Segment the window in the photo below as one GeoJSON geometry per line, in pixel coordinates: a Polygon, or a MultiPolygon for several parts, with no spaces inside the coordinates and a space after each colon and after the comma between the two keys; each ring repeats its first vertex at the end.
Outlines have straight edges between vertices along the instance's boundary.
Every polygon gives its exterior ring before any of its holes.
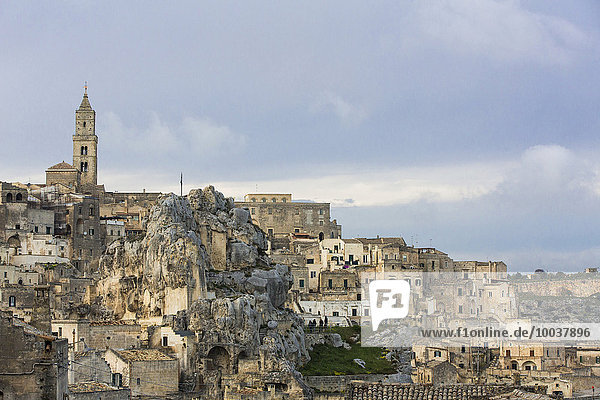
{"type": "MultiPolygon", "coordinates": [[[[314,259],[310,258],[312,259],[307,259],[306,262],[306,264],[314,264],[314,259]]],[[[312,273],[315,271],[310,272],[312,273]]]]}
{"type": "Polygon", "coordinates": [[[38,233],[38,226],[35,226],[34,228],[34,232],[37,233],[38,233]]]}
{"type": "Polygon", "coordinates": [[[364,309],[364,314],[365,316],[369,316],[369,309],[367,308],[364,309]]]}
{"type": "Polygon", "coordinates": [[[323,209],[319,209],[319,215],[323,215],[324,214],[323,209]]]}
{"type": "Polygon", "coordinates": [[[9,296],[9,307],[16,307],[16,300],[15,296],[9,296]]]}
{"type": "Polygon", "coordinates": [[[299,228],[295,228],[294,231],[294,233],[299,233],[300,231],[300,229],[299,228]]]}
{"type": "Polygon", "coordinates": [[[89,216],[93,216],[95,215],[94,211],[94,207],[92,206],[90,206],[89,212],[89,216]]]}
{"type": "Polygon", "coordinates": [[[273,214],[273,209],[272,208],[268,208],[268,214],[271,215],[273,214]]]}
{"type": "Polygon", "coordinates": [[[458,313],[463,313],[463,306],[461,305],[459,305],[458,313]]]}
{"type": "Polygon", "coordinates": [[[352,316],[357,316],[358,314],[357,309],[353,308],[351,311],[352,316]]]}
{"type": "Polygon", "coordinates": [[[121,387],[122,385],[122,375],[119,373],[113,373],[112,376],[112,385],[116,387],[121,387]]]}
{"type": "Polygon", "coordinates": [[[434,352],[434,357],[441,357],[441,351],[437,350],[435,351],[434,352]]]}
{"type": "Polygon", "coordinates": [[[405,263],[407,260],[407,255],[402,255],[402,259],[405,263]]]}
{"type": "Polygon", "coordinates": [[[462,296],[463,294],[462,288],[458,288],[458,296],[462,296]]]}
{"type": "Polygon", "coordinates": [[[530,356],[533,357],[535,356],[535,351],[534,350],[530,350],[530,356]]]}
{"type": "Polygon", "coordinates": [[[595,358],[596,364],[600,364],[600,356],[596,356],[596,360],[595,358]]]}
{"type": "Polygon", "coordinates": [[[46,227],[46,233],[47,235],[51,234],[51,227],[46,227]]]}
{"type": "Polygon", "coordinates": [[[348,288],[348,280],[346,279],[344,279],[343,284],[344,284],[344,288],[348,288]]]}
{"type": "Polygon", "coordinates": [[[356,296],[356,300],[359,301],[361,301],[362,297],[361,293],[358,293],[356,296]]]}
{"type": "Polygon", "coordinates": [[[256,198],[251,198],[251,202],[256,202],[256,198]]]}
{"type": "Polygon", "coordinates": [[[89,233],[90,236],[93,236],[94,234],[94,229],[92,228],[90,228],[88,233],[89,233]]]}
{"type": "Polygon", "coordinates": [[[272,198],[272,202],[275,203],[276,202],[276,198],[272,198]]]}
{"type": "Polygon", "coordinates": [[[505,352],[505,356],[508,357],[512,356],[511,355],[511,351],[510,350],[506,350],[505,352]]]}
{"type": "Polygon", "coordinates": [[[138,378],[137,377],[136,382],[138,386],[142,383],[141,382],[140,378],[138,378]]]}
{"type": "Polygon", "coordinates": [[[286,203],[287,200],[285,199],[287,198],[283,198],[282,201],[284,203],[286,203]]]}
{"type": "Polygon", "coordinates": [[[333,284],[332,279],[328,279],[328,288],[331,288],[329,289],[333,288],[333,284]]]}
{"type": "Polygon", "coordinates": [[[316,271],[310,271],[310,276],[311,278],[315,278],[316,276],[316,271]]]}
{"type": "Polygon", "coordinates": [[[266,198],[262,198],[261,200],[264,204],[266,202],[266,198]]]}
{"type": "Polygon", "coordinates": [[[254,215],[256,214],[256,209],[255,208],[251,208],[251,214],[254,215]]]}
{"type": "Polygon", "coordinates": [[[162,339],[162,346],[167,347],[168,345],[168,337],[166,336],[165,335],[162,339]]]}
{"type": "Polygon", "coordinates": [[[59,327],[58,330],[58,336],[61,337],[62,337],[62,327],[59,327]]]}
{"type": "Polygon", "coordinates": [[[461,348],[461,353],[465,353],[466,351],[466,347],[463,345],[461,348]]]}
{"type": "Polygon", "coordinates": [[[272,228],[269,228],[268,230],[268,234],[269,236],[273,236],[274,233],[272,228]]]}
{"type": "Polygon", "coordinates": [[[333,316],[337,317],[338,315],[339,317],[339,312],[338,311],[334,311],[333,314],[333,316]]]}
{"type": "Polygon", "coordinates": [[[20,224],[16,224],[15,227],[16,230],[20,230],[21,229],[20,224]]]}
{"type": "Polygon", "coordinates": [[[299,282],[299,286],[300,288],[304,288],[305,287],[305,283],[304,279],[300,279],[299,282]]]}
{"type": "Polygon", "coordinates": [[[319,223],[320,226],[323,226],[324,225],[324,221],[322,220],[320,220],[319,223]]]}

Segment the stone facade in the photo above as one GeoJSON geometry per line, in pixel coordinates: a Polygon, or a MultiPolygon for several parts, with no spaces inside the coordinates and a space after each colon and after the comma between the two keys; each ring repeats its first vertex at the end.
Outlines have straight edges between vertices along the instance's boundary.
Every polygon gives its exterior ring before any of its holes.
{"type": "Polygon", "coordinates": [[[270,240],[279,239],[284,239],[283,243],[286,248],[290,250],[289,237],[291,233],[307,234],[320,240],[327,238],[341,238],[341,225],[337,224],[336,220],[331,220],[330,203],[319,203],[292,201],[292,194],[247,194],[242,202],[235,202],[236,207],[246,208],[250,211],[253,222],[266,232],[270,240]]]}
{"type": "Polygon", "coordinates": [[[48,399],[63,400],[68,393],[68,357],[67,341],[56,338],[16,319],[9,313],[1,313],[0,318],[0,338],[10,338],[10,345],[0,346],[0,362],[2,366],[2,373],[0,373],[0,398],[7,400],[29,400],[48,399]]]}
{"type": "Polygon", "coordinates": [[[165,396],[176,393],[179,388],[179,373],[177,360],[155,349],[123,350],[113,350],[111,349],[106,352],[105,358],[111,369],[113,375],[118,386],[123,386],[128,387],[131,391],[132,396],[165,396]]]}
{"type": "Polygon", "coordinates": [[[98,138],[95,132],[95,120],[96,114],[90,104],[87,93],[87,86],[86,86],[83,98],[79,108],[76,112],[75,133],[73,136],[73,166],[80,172],[80,185],[77,192],[85,193],[91,195],[97,192],[97,150],[98,138]]]}

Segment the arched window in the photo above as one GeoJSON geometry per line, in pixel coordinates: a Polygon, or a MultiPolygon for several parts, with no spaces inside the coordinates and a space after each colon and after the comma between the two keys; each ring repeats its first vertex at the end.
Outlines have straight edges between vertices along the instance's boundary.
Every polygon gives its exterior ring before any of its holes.
{"type": "Polygon", "coordinates": [[[12,193],[7,193],[6,198],[6,202],[11,202],[13,201],[13,197],[12,193]]]}
{"type": "Polygon", "coordinates": [[[86,127],[86,121],[83,122],[83,127],[86,127]]]}
{"type": "Polygon", "coordinates": [[[262,198],[261,200],[263,203],[266,202],[266,198],[262,198]]]}
{"type": "Polygon", "coordinates": [[[95,215],[94,211],[94,207],[92,206],[90,206],[89,212],[89,216],[93,216],[95,215]]]}
{"type": "Polygon", "coordinates": [[[251,200],[252,202],[256,202],[256,198],[252,198],[251,200]]]}
{"type": "Polygon", "coordinates": [[[277,201],[276,198],[272,198],[272,202],[275,203],[277,201]]]}
{"type": "Polygon", "coordinates": [[[20,193],[19,192],[16,196],[16,201],[22,201],[22,194],[20,193]]]}
{"type": "Polygon", "coordinates": [[[323,241],[324,239],[324,234],[325,233],[321,232],[319,234],[319,241],[323,241]]]}

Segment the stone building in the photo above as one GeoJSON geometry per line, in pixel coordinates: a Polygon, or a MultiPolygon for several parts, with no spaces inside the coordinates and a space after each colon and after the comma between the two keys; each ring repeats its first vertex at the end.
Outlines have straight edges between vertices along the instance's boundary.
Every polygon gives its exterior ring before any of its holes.
{"type": "Polygon", "coordinates": [[[70,164],[63,161],[46,169],[46,186],[61,185],[69,189],[67,190],[77,191],[80,186],[80,171],[70,164]]]}
{"type": "Polygon", "coordinates": [[[413,375],[415,377],[414,382],[417,383],[437,386],[448,385],[459,383],[457,369],[454,365],[447,361],[437,360],[433,360],[421,365],[419,365],[413,375]]]}
{"type": "Polygon", "coordinates": [[[341,238],[341,227],[335,219],[331,221],[330,208],[330,203],[320,203],[300,201],[292,201],[292,194],[247,194],[242,202],[235,202],[236,207],[249,209],[253,222],[266,232],[272,243],[272,250],[283,247],[290,249],[289,234],[307,234],[320,240],[327,238],[341,238]]]}
{"type": "Polygon", "coordinates": [[[166,396],[174,393],[178,391],[179,381],[179,370],[177,360],[155,349],[119,350],[110,349],[105,353],[105,358],[111,369],[113,376],[113,385],[119,387],[123,386],[128,387],[131,391],[132,396],[166,396]]]}
{"type": "Polygon", "coordinates": [[[0,398],[6,400],[26,400],[49,399],[64,400],[68,395],[68,361],[67,340],[59,339],[32,326],[18,320],[9,313],[0,313],[0,338],[10,338],[10,345],[0,345],[0,362],[2,366],[2,372],[0,376],[0,398]]]}
{"type": "Polygon", "coordinates": [[[70,393],[69,400],[96,400],[100,399],[105,400],[129,400],[131,397],[131,391],[126,388],[116,388],[107,384],[96,382],[98,381],[87,381],[69,385],[69,389],[70,393]]]}
{"type": "Polygon", "coordinates": [[[79,170],[80,176],[80,184],[78,188],[79,192],[91,195],[97,192],[97,150],[98,138],[95,132],[95,121],[96,113],[92,108],[88,98],[87,89],[86,85],[82,101],[76,113],[75,133],[73,136],[73,166],[79,170]]]}
{"type": "Polygon", "coordinates": [[[8,284],[2,284],[0,287],[0,310],[11,313],[11,315],[15,316],[39,329],[46,331],[50,331],[50,298],[49,287],[46,285],[29,285],[27,286],[19,284],[14,285],[8,284]]]}
{"type": "Polygon", "coordinates": [[[558,366],[566,365],[566,352],[565,347],[557,344],[531,343],[503,342],[500,347],[499,368],[520,371],[550,370],[558,366]]]}
{"type": "Polygon", "coordinates": [[[83,351],[84,349],[105,350],[109,348],[122,349],[127,349],[140,348],[142,341],[142,330],[140,325],[134,321],[121,320],[119,321],[100,321],[78,320],[52,320],[52,332],[58,337],[67,339],[75,351],[83,351]]]}

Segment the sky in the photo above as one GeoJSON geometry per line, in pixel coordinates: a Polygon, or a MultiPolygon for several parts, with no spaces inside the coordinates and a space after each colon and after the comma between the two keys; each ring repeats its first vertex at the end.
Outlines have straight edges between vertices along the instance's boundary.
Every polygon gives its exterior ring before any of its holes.
{"type": "Polygon", "coordinates": [[[101,2],[67,0],[49,3],[26,1],[0,3],[0,181],[44,182],[44,169],[63,160],[71,162],[74,112],[81,100],[84,81],[88,81],[90,102],[96,111],[99,142],[99,180],[108,190],[177,192],[182,171],[186,190],[211,184],[229,196],[239,199],[251,192],[293,193],[294,198],[330,202],[334,218],[343,225],[343,237],[403,236],[411,245],[437,247],[456,259],[504,260],[511,270],[577,271],[600,263],[600,4],[596,1],[351,1],[305,2],[161,1],[101,2]]]}

